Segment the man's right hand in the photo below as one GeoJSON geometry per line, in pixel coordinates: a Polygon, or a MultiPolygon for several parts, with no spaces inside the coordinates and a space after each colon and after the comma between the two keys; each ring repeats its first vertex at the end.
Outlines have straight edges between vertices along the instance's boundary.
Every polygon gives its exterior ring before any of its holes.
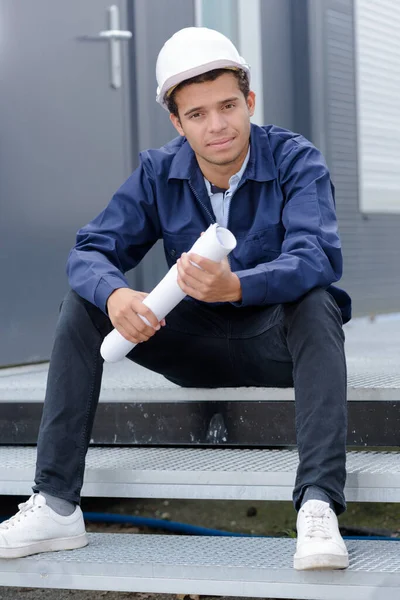
{"type": "Polygon", "coordinates": [[[107,308],[109,317],[113,325],[124,338],[135,344],[146,341],[156,333],[165,323],[164,319],[159,323],[155,314],[142,302],[148,294],[132,290],[128,288],[117,288],[109,297],[107,301],[107,308]],[[147,319],[152,326],[147,325],[138,315],[141,315],[147,319]]]}

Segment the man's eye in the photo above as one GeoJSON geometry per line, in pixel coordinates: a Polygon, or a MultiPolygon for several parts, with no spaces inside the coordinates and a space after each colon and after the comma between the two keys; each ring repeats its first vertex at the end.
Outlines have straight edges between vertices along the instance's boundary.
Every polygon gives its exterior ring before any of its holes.
{"type": "Polygon", "coordinates": [[[229,108],[227,109],[235,107],[235,104],[234,103],[230,103],[226,105],[225,104],[225,108],[229,108]]]}
{"type": "Polygon", "coordinates": [[[195,113],[191,115],[190,118],[190,119],[194,119],[198,118],[201,114],[202,113],[195,113]]]}

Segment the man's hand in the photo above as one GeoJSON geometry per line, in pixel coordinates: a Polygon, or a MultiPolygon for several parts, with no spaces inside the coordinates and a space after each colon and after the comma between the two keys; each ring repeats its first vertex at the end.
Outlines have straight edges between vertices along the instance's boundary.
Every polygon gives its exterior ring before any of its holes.
{"type": "Polygon", "coordinates": [[[192,253],[183,253],[181,257],[177,262],[178,274],[177,282],[181,289],[188,295],[196,299],[208,302],[232,302],[241,300],[241,285],[238,276],[232,272],[227,257],[218,263],[192,253]],[[190,264],[194,262],[197,266],[190,264]]]}
{"type": "Polygon", "coordinates": [[[142,302],[148,294],[132,290],[128,288],[117,288],[109,297],[107,301],[107,308],[109,317],[113,325],[124,338],[135,344],[146,341],[156,333],[165,323],[164,319],[159,323],[155,314],[142,302]],[[144,316],[152,326],[147,325],[138,315],[144,316]]]}

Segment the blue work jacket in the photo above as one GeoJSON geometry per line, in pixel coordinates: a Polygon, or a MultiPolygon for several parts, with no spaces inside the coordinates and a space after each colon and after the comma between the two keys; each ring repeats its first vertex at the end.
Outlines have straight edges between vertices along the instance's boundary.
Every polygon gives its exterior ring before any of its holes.
{"type": "MultiPolygon", "coordinates": [[[[241,279],[242,301],[233,303],[238,307],[267,305],[296,301],[313,288],[325,288],[336,299],[345,323],[351,318],[351,300],[347,293],[331,285],[342,276],[342,255],[335,211],[334,190],[326,164],[320,152],[305,137],[272,125],[263,127],[251,125],[250,158],[239,185],[232,198],[228,219],[228,227],[237,238],[237,245],[230,255],[231,270],[241,279]]],[[[130,286],[123,274],[137,265],[158,239],[163,239],[167,263],[170,268],[184,251],[188,251],[198,237],[215,219],[201,170],[186,138],[178,137],[159,149],[151,149],[140,153],[140,165],[114,195],[107,207],[92,221],[78,232],[76,244],[69,255],[67,269],[70,285],[78,294],[106,312],[106,300],[115,289],[130,286]]]]}

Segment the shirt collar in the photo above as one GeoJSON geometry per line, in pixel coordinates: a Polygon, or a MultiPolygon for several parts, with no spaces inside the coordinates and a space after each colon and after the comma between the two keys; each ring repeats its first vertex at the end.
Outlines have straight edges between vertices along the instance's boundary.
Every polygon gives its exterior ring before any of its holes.
{"type": "MultiPolygon", "coordinates": [[[[248,150],[248,151],[242,165],[241,169],[235,174],[230,177],[229,182],[229,190],[233,187],[236,188],[240,181],[249,161],[250,155],[250,144],[248,150]]],[[[204,177],[205,184],[208,192],[209,196],[212,196],[211,187],[210,183],[208,179],[204,177]]]]}
{"type": "MultiPolygon", "coordinates": [[[[246,179],[258,181],[269,181],[277,178],[277,172],[269,141],[268,133],[261,127],[251,124],[250,147],[249,158],[243,173],[246,179]]],[[[168,179],[191,179],[195,171],[200,171],[196,157],[186,138],[183,138],[182,144],[172,161],[168,177],[168,179]]]]}

